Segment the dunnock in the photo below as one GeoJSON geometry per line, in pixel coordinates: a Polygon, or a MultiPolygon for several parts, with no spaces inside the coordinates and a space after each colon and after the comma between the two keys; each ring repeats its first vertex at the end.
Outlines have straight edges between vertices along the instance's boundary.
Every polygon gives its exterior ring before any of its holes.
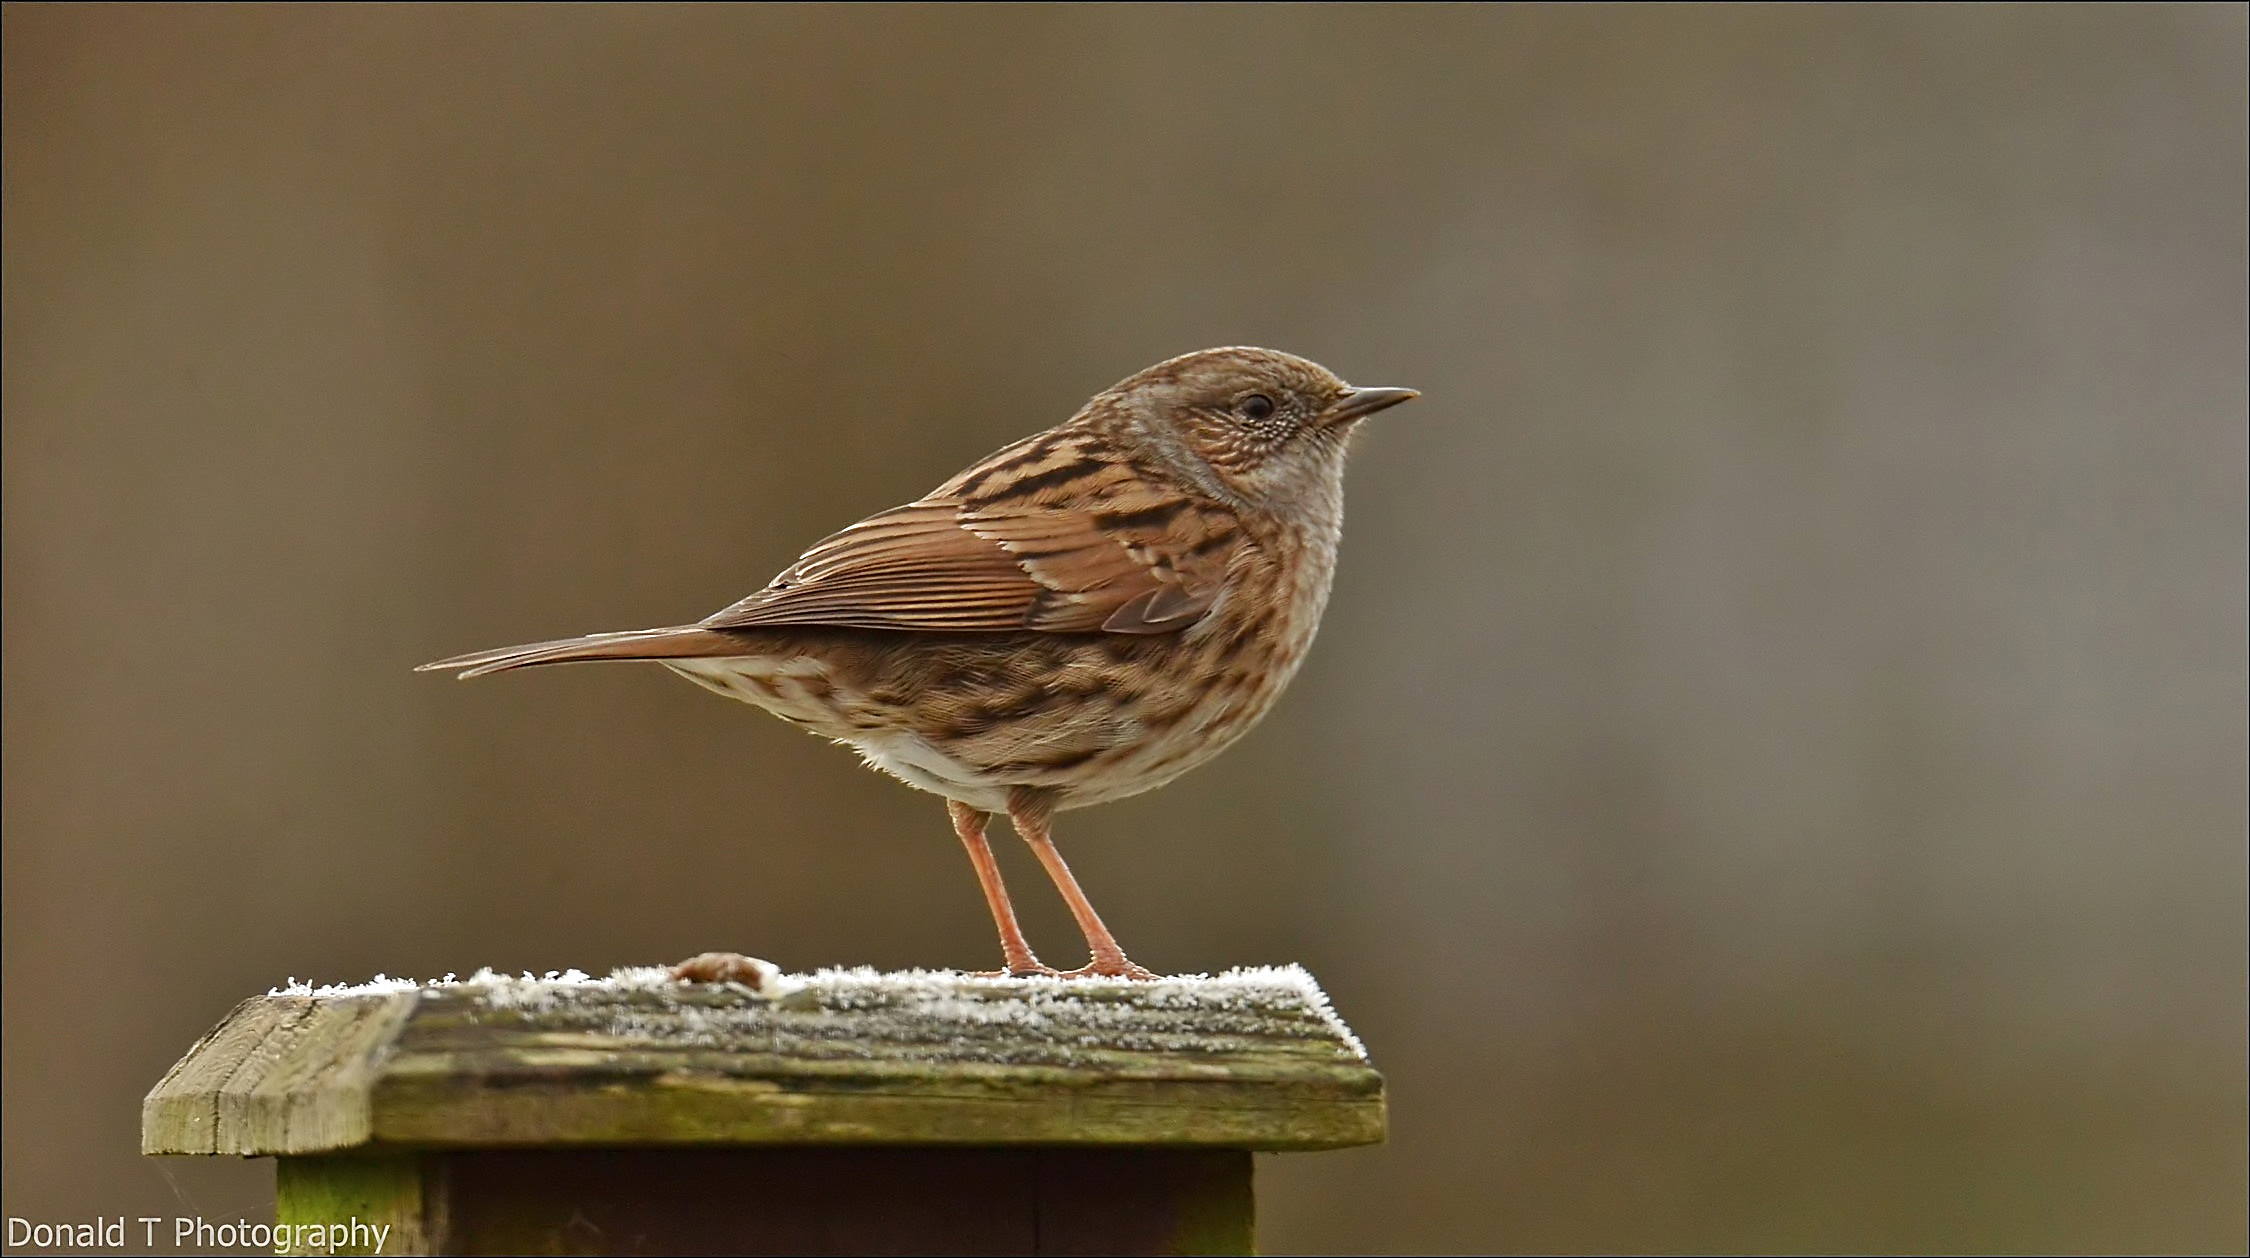
{"type": "Polygon", "coordinates": [[[991,454],[918,500],[869,517],[818,543],[762,590],[692,625],[596,635],[485,651],[423,665],[471,677],[530,665],[599,660],[654,660],[703,686],[858,750],[869,764],[945,798],[997,924],[1008,974],[1049,974],[1023,938],[984,833],[991,814],[1006,811],[1066,900],[1093,954],[1077,975],[1153,977],[1127,958],[1082,892],[1050,838],[1052,814],[1155,789],[1220,753],[1268,711],[1305,656],[1329,594],[1341,524],[1343,462],[1350,433],[1366,415],[1418,396],[1412,389],[1354,388],[1312,361],[1261,348],[1217,348],[1157,363],[1098,394],[1065,423],[991,454]]]}

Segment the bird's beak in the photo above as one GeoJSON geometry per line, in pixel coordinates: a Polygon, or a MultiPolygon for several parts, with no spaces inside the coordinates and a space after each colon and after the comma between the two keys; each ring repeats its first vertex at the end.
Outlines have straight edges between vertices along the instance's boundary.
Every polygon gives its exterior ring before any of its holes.
{"type": "Polygon", "coordinates": [[[1369,387],[1351,389],[1322,413],[1321,420],[1324,424],[1340,424],[1363,418],[1376,412],[1418,397],[1418,390],[1404,388],[1369,387]]]}

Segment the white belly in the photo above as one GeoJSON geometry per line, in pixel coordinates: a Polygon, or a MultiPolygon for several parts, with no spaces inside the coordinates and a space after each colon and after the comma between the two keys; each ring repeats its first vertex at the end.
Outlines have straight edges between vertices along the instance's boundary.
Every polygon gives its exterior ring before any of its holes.
{"type": "Polygon", "coordinates": [[[1005,812],[1009,785],[992,781],[983,773],[944,754],[916,734],[899,732],[855,733],[850,737],[837,739],[858,751],[866,763],[911,785],[987,812],[1005,812]]]}
{"type": "Polygon", "coordinates": [[[856,750],[869,765],[915,787],[991,812],[1005,811],[1008,786],[943,753],[920,736],[894,727],[881,711],[862,696],[832,682],[826,664],[809,656],[787,659],[739,658],[662,660],[667,668],[721,695],[759,706],[784,720],[856,750]]]}

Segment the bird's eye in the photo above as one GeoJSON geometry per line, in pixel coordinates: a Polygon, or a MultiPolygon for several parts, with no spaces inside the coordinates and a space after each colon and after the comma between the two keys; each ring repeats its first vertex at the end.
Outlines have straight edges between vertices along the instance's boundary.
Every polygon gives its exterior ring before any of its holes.
{"type": "Polygon", "coordinates": [[[1262,394],[1252,394],[1242,400],[1238,408],[1243,416],[1253,421],[1261,421],[1270,417],[1275,409],[1275,404],[1271,398],[1262,394]]]}

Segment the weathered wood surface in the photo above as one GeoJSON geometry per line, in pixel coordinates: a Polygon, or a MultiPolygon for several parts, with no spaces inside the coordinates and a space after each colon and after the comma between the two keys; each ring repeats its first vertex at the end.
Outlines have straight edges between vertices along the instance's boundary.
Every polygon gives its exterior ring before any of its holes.
{"type": "Polygon", "coordinates": [[[244,1001],[165,1076],[143,1103],[144,1153],[309,1154],[352,1150],[625,1147],[646,1145],[1103,1146],[1269,1150],[1333,1148],[1377,1142],[1384,1136],[1384,1085],[1307,974],[1293,967],[1151,983],[977,979],[955,974],[834,972],[781,981],[762,997],[743,987],[675,985],[660,970],[622,971],[606,980],[479,978],[459,983],[281,991],[244,1001]]]}

